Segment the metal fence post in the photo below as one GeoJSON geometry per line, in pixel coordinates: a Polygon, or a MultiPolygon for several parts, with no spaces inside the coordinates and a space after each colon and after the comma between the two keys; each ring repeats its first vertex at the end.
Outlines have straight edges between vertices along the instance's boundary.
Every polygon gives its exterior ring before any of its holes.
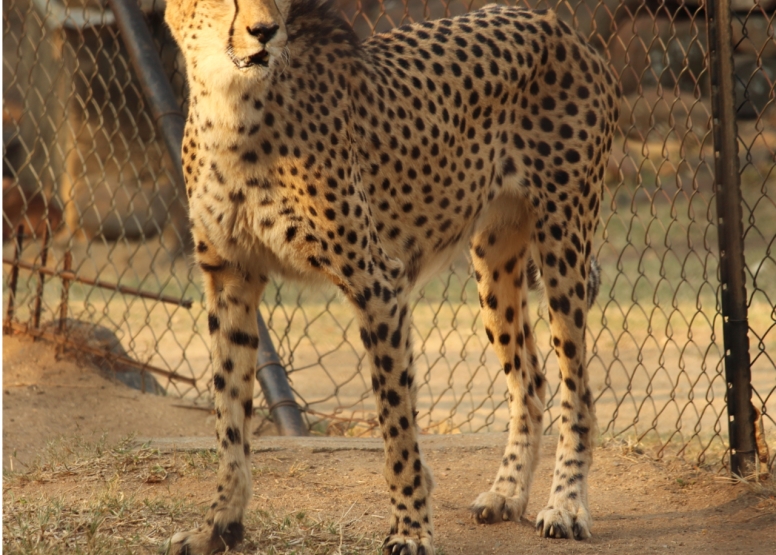
{"type": "Polygon", "coordinates": [[[756,451],[750,367],[742,213],[735,105],[731,26],[730,0],[707,0],[706,5],[709,53],[709,68],[712,96],[713,133],[715,157],[715,186],[720,256],[719,269],[727,393],[727,405],[729,417],[729,434],[732,472],[743,477],[754,473],[756,451]]]}
{"type": "Polygon", "coordinates": [[[143,13],[136,0],[108,0],[123,42],[127,50],[133,67],[152,112],[155,124],[161,135],[175,172],[174,178],[178,195],[170,207],[171,221],[176,233],[176,251],[187,245],[190,238],[188,231],[188,214],[185,188],[181,158],[181,147],[185,123],[185,117],[181,110],[163,66],[143,13]]]}
{"type": "Polygon", "coordinates": [[[259,342],[258,363],[256,371],[256,377],[260,384],[269,408],[270,413],[280,435],[289,436],[304,436],[308,435],[307,427],[288,381],[286,372],[275,349],[267,328],[259,311],[257,311],[257,321],[259,332],[259,342]]]}
{"type": "MultiPolygon", "coordinates": [[[[176,168],[176,177],[179,181],[179,190],[184,191],[183,174],[180,165],[184,125],[184,118],[176,101],[173,91],[154,46],[154,42],[138,4],[133,0],[109,0],[124,43],[128,50],[133,67],[141,82],[145,94],[155,118],[157,126],[176,168]]],[[[280,362],[260,313],[257,317],[261,340],[257,363],[257,376],[281,435],[306,435],[306,427],[287,380],[286,373],[280,362]]]]}

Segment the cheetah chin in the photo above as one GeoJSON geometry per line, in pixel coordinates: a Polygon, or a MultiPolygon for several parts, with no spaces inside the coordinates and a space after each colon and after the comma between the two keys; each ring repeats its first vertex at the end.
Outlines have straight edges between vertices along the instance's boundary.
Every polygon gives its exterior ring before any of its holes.
{"type": "Polygon", "coordinates": [[[537,529],[545,537],[586,539],[593,525],[588,506],[588,480],[596,418],[586,369],[585,332],[587,313],[599,284],[599,270],[591,260],[605,168],[618,115],[619,88],[612,73],[597,52],[553,13],[492,5],[461,17],[406,25],[360,42],[330,1],[317,0],[167,0],[165,18],[185,58],[190,98],[182,155],[196,260],[203,273],[211,341],[219,466],[214,498],[201,528],[175,534],[166,550],[172,554],[202,555],[234,548],[243,540],[243,513],[252,497],[249,439],[258,333],[256,311],[269,276],[333,283],[353,306],[371,367],[371,381],[385,445],[384,474],[389,488],[391,517],[383,554],[433,555],[432,479],[418,443],[415,372],[410,338],[412,290],[467,246],[472,258],[486,332],[503,368],[509,392],[510,425],[507,446],[490,490],[476,497],[471,509],[478,523],[518,521],[524,516],[539,450],[547,382],[541,370],[528,310],[528,281],[539,282],[547,300],[551,333],[561,372],[559,437],[553,482],[547,507],[538,514],[537,529]]]}

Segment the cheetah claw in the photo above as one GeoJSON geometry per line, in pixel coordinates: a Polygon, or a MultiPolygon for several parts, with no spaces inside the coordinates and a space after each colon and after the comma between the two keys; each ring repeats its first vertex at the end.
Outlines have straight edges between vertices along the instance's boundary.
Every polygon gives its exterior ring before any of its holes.
{"type": "Polygon", "coordinates": [[[435,551],[429,538],[423,538],[419,540],[411,539],[405,536],[395,535],[389,535],[384,541],[382,545],[382,555],[434,555],[435,551]]]}
{"type": "Polygon", "coordinates": [[[503,521],[519,521],[524,513],[525,507],[527,500],[522,500],[515,497],[507,497],[501,494],[493,492],[484,492],[479,495],[470,508],[473,514],[474,519],[480,524],[491,524],[503,521]]]}
{"type": "Polygon", "coordinates": [[[180,532],[173,535],[162,547],[162,552],[166,555],[209,555],[222,552],[228,549],[233,549],[244,538],[244,526],[237,521],[226,526],[223,532],[219,533],[214,529],[209,531],[199,528],[186,532],[180,532]]]}
{"type": "Polygon", "coordinates": [[[583,540],[591,537],[590,529],[592,525],[589,514],[584,510],[580,514],[574,515],[570,511],[546,508],[537,515],[536,528],[537,534],[547,538],[564,539],[573,538],[576,540],[583,540]]]}

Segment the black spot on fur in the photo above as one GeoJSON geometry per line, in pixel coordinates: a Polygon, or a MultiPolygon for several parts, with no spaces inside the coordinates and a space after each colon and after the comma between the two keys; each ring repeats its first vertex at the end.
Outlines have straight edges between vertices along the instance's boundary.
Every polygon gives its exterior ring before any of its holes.
{"type": "Polygon", "coordinates": [[[212,334],[219,330],[220,326],[219,318],[213,314],[208,314],[208,327],[210,334],[212,334]]]}
{"type": "Polygon", "coordinates": [[[571,359],[575,357],[577,352],[576,345],[571,341],[565,341],[563,347],[564,353],[567,357],[571,359]]]}
{"type": "Polygon", "coordinates": [[[239,331],[232,331],[229,336],[229,340],[234,344],[240,346],[246,346],[250,347],[254,349],[258,348],[259,342],[258,336],[252,335],[245,332],[239,331]]]}
{"type": "Polygon", "coordinates": [[[401,401],[401,397],[400,396],[397,392],[393,390],[389,390],[387,393],[386,397],[390,405],[395,407],[399,405],[401,401]]]}

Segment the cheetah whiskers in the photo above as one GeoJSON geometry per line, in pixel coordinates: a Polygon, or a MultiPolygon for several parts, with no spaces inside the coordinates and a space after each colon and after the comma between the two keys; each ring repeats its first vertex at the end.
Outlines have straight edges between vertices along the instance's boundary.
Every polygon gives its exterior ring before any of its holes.
{"type": "Polygon", "coordinates": [[[276,72],[277,76],[283,75],[289,67],[291,60],[289,48],[285,46],[278,57],[278,68],[276,72]]]}

